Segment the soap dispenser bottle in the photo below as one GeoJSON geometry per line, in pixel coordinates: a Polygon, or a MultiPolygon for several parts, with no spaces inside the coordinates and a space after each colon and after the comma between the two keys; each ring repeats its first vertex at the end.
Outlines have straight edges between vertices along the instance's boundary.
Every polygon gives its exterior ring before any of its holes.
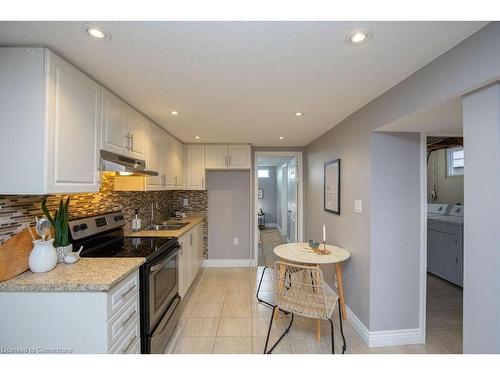
{"type": "Polygon", "coordinates": [[[139,231],[141,228],[141,220],[139,217],[139,209],[135,209],[135,213],[133,218],[132,221],[132,231],[139,231]]]}

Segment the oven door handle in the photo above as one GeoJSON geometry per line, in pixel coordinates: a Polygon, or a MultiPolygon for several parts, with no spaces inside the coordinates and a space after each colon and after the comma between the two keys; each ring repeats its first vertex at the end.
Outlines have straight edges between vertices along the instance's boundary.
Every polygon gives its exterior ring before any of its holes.
{"type": "MultiPolygon", "coordinates": [[[[153,266],[151,266],[150,270],[151,272],[155,272],[165,267],[171,259],[172,259],[177,255],[178,251],[179,250],[176,250],[164,261],[160,263],[153,266]]],[[[177,247],[176,249],[178,249],[177,247]]]]}
{"type": "MultiPolygon", "coordinates": [[[[165,314],[165,316],[169,316],[170,317],[175,309],[179,303],[181,299],[181,297],[177,294],[171,303],[169,308],[165,314]]],[[[164,320],[162,325],[157,327],[153,334],[153,336],[158,336],[162,334],[165,329],[169,319],[165,319],[167,320],[164,320]]]]}

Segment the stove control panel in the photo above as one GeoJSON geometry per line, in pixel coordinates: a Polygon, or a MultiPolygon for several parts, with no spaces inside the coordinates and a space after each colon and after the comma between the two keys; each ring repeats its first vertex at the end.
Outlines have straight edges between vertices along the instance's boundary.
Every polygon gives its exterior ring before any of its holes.
{"type": "Polygon", "coordinates": [[[121,227],[125,226],[125,220],[122,211],[118,211],[78,219],[70,220],[69,225],[72,240],[80,240],[104,232],[121,227]]]}

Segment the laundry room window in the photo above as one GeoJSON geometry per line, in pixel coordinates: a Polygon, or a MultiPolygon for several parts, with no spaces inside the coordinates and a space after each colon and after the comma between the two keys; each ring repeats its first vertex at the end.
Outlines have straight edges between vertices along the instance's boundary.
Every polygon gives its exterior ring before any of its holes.
{"type": "Polygon", "coordinates": [[[447,176],[464,176],[464,152],[463,147],[457,147],[453,148],[447,149],[447,176]]]}
{"type": "Polygon", "coordinates": [[[269,178],[269,170],[267,169],[258,169],[258,178],[269,178]]]}

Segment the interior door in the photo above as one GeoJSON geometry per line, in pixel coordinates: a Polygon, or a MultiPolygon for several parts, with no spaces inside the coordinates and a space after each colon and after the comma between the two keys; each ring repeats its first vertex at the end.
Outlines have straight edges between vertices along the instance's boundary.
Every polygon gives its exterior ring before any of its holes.
{"type": "Polygon", "coordinates": [[[129,151],[125,148],[128,147],[127,130],[127,113],[128,105],[106,90],[103,90],[102,111],[102,126],[101,149],[120,154],[125,154],[129,151]]]}

